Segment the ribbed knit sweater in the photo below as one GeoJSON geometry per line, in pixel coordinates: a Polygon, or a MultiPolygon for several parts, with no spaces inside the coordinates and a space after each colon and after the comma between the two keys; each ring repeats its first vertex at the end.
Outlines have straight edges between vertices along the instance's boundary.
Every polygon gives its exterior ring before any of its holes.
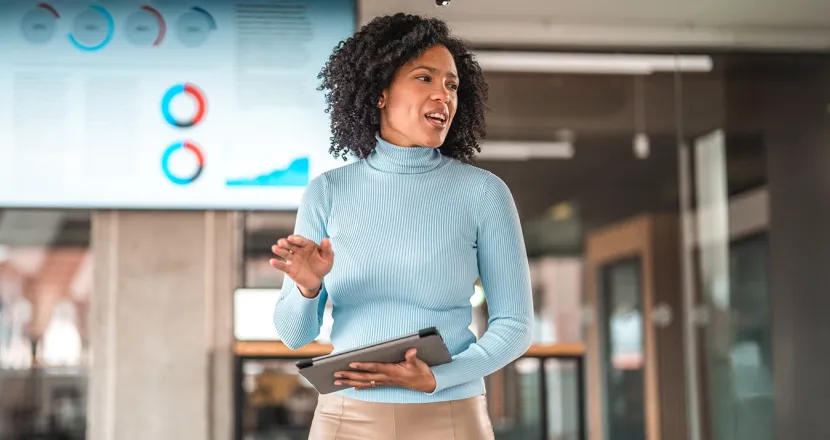
{"type": "Polygon", "coordinates": [[[532,301],[528,263],[522,232],[513,197],[503,181],[490,172],[441,155],[438,149],[396,146],[377,137],[377,145],[371,156],[323,173],[309,182],[297,214],[295,233],[318,243],[329,236],[334,254],[333,270],[324,278],[321,293],[312,300],[301,295],[293,280],[286,276],[273,317],[280,339],[293,350],[309,343],[319,335],[325,303],[330,297],[333,308],[332,342],[335,353],[401,336],[429,327],[437,327],[453,357],[452,363],[431,367],[438,386],[431,394],[397,387],[382,387],[366,390],[347,389],[337,393],[348,397],[371,402],[420,403],[461,399],[485,394],[483,378],[507,365],[527,351],[531,341],[532,301]],[[475,280],[481,279],[489,314],[488,328],[479,340],[470,330],[475,280]]]}

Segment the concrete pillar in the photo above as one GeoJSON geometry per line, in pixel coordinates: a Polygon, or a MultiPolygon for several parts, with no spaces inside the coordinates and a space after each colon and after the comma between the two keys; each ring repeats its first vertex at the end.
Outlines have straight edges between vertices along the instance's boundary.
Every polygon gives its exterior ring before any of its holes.
{"type": "Polygon", "coordinates": [[[229,212],[172,212],[103,211],[94,213],[92,244],[95,260],[95,280],[89,321],[92,358],[88,411],[88,440],[230,440],[233,434],[232,309],[233,289],[239,285],[241,250],[237,214],[229,212]]]}

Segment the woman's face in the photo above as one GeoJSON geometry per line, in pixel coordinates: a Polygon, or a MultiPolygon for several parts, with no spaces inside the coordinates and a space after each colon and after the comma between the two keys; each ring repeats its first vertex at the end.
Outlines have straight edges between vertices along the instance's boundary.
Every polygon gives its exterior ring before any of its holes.
{"type": "Polygon", "coordinates": [[[443,144],[457,108],[459,79],[453,57],[447,48],[439,45],[428,49],[421,56],[410,61],[398,69],[389,87],[383,91],[378,104],[380,111],[380,136],[386,141],[399,146],[417,146],[437,148],[443,144]]]}

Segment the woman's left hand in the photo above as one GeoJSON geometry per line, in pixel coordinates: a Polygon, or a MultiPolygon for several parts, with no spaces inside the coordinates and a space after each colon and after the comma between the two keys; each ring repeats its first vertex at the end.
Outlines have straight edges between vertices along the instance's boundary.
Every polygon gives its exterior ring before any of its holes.
{"type": "Polygon", "coordinates": [[[406,352],[406,360],[400,363],[354,363],[349,366],[361,372],[343,371],[335,373],[335,385],[345,384],[354,387],[359,390],[364,390],[379,386],[400,387],[429,393],[434,391],[436,387],[436,380],[429,367],[417,357],[417,350],[413,348],[406,352]]]}

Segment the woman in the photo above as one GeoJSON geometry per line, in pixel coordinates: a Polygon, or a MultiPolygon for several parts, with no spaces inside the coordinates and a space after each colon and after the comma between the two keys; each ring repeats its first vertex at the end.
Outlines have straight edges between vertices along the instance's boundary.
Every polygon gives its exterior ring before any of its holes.
{"type": "Polygon", "coordinates": [[[310,182],[298,211],[295,234],[278,240],[272,265],[287,275],[275,312],[274,321],[282,340],[293,350],[317,338],[327,297],[332,299],[334,321],[331,338],[336,352],[378,342],[436,326],[453,356],[452,363],[429,368],[412,349],[401,364],[363,364],[351,366],[361,372],[340,372],[331,380],[354,387],[319,397],[310,439],[488,439],[494,436],[486,409],[484,378],[522,355],[530,345],[532,307],[528,263],[516,208],[510,191],[496,175],[470,165],[484,132],[484,111],[487,89],[483,74],[464,43],[451,36],[445,22],[398,13],[373,20],[336,48],[320,75],[330,114],[333,134],[330,152],[337,156],[356,155],[360,160],[325,173],[310,182]],[[479,277],[485,290],[490,319],[488,328],[479,341],[469,329],[472,320],[470,298],[479,277]]]}

